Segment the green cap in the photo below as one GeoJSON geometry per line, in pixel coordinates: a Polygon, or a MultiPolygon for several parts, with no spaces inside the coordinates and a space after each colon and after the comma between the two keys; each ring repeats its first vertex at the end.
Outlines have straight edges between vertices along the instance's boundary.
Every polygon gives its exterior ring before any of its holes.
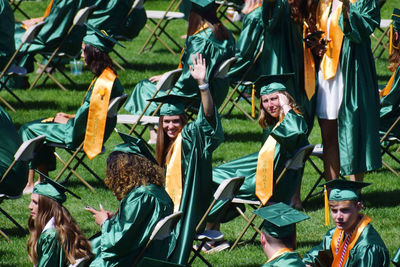
{"type": "Polygon", "coordinates": [[[39,171],[35,170],[38,173],[43,177],[44,177],[44,180],[40,183],[35,186],[33,190],[33,193],[45,196],[50,198],[54,200],[60,204],[64,203],[66,201],[66,197],[65,192],[67,192],[79,199],[81,199],[81,198],[68,189],[62,185],[54,181],[50,178],[39,171]]]}
{"type": "Polygon", "coordinates": [[[88,29],[88,31],[83,40],[83,43],[85,43],[97,48],[101,51],[107,53],[111,51],[115,43],[116,44],[117,44],[125,48],[125,47],[111,36],[108,35],[106,31],[102,30],[101,31],[95,28],[89,24],[85,23],[88,29]]]}
{"type": "Polygon", "coordinates": [[[213,6],[214,2],[214,0],[190,0],[190,1],[192,4],[192,8],[196,10],[205,11],[206,11],[213,6]]]}
{"type": "Polygon", "coordinates": [[[124,142],[123,144],[120,144],[115,147],[113,151],[119,151],[121,152],[134,154],[148,159],[154,163],[157,164],[157,162],[151,153],[146,146],[145,142],[141,139],[133,137],[129,135],[117,131],[119,135],[124,142]]]}
{"type": "Polygon", "coordinates": [[[180,115],[185,113],[185,102],[190,101],[190,98],[185,97],[183,96],[173,95],[169,94],[171,95],[167,95],[160,97],[154,98],[147,101],[149,101],[162,103],[159,114],[160,116],[165,115],[171,116],[176,115],[180,115]]]}
{"type": "Polygon", "coordinates": [[[264,231],[273,237],[278,238],[282,238],[290,236],[295,233],[295,224],[302,221],[310,218],[310,217],[300,212],[281,202],[276,204],[261,208],[252,212],[258,215],[264,219],[263,228],[264,231]]]}
{"type": "Polygon", "coordinates": [[[343,179],[335,179],[327,182],[319,186],[324,186],[325,184],[327,188],[331,188],[331,191],[329,196],[329,200],[338,201],[354,200],[357,201],[361,198],[360,197],[357,192],[357,190],[361,189],[366,186],[370,185],[370,183],[351,181],[343,179]]]}
{"type": "Polygon", "coordinates": [[[267,95],[276,92],[281,91],[285,91],[287,88],[288,83],[291,82],[294,77],[294,73],[284,73],[286,74],[268,75],[263,75],[258,78],[255,82],[254,84],[256,89],[260,91],[260,95],[267,95]]]}
{"type": "Polygon", "coordinates": [[[396,31],[400,31],[400,9],[396,8],[394,8],[393,13],[391,17],[393,27],[396,31]]]}

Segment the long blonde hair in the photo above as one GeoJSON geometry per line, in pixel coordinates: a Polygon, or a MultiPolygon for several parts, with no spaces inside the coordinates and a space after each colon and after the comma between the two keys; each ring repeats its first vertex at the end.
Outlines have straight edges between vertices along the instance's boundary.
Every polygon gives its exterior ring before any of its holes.
{"type": "Polygon", "coordinates": [[[93,256],[89,242],[83,235],[79,227],[66,208],[57,202],[43,195],[39,195],[38,207],[38,213],[36,219],[34,219],[30,216],[28,220],[28,226],[30,233],[27,245],[27,251],[30,259],[35,265],[38,263],[37,246],[38,240],[47,222],[54,216],[54,222],[55,228],[60,238],[60,242],[63,250],[66,256],[66,260],[70,263],[75,263],[75,259],[82,258],[86,256],[93,256]]]}
{"type": "MultiPolygon", "coordinates": [[[[279,119],[280,118],[275,118],[271,116],[268,112],[264,110],[262,103],[261,96],[260,98],[260,107],[259,105],[260,112],[258,120],[259,125],[264,129],[277,123],[279,119]]],[[[289,101],[289,104],[294,111],[299,112],[299,108],[296,104],[294,100],[290,94],[286,91],[279,91],[279,92],[287,97],[289,101]]]]}

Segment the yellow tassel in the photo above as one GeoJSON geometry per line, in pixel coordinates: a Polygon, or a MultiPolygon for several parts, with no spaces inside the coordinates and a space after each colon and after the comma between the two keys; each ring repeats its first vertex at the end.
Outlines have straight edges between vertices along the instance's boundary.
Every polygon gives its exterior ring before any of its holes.
{"type": "Polygon", "coordinates": [[[329,209],[328,197],[328,193],[326,187],[326,185],[324,185],[324,202],[325,210],[324,208],[325,212],[325,226],[329,226],[330,222],[329,209]]]}
{"type": "Polygon", "coordinates": [[[392,45],[393,35],[393,24],[391,21],[390,28],[390,35],[389,39],[390,37],[389,44],[390,42],[389,47],[389,56],[390,56],[392,52],[392,48],[393,44],[392,45]]]}
{"type": "Polygon", "coordinates": [[[252,117],[255,118],[255,86],[253,83],[252,88],[252,117]]]}

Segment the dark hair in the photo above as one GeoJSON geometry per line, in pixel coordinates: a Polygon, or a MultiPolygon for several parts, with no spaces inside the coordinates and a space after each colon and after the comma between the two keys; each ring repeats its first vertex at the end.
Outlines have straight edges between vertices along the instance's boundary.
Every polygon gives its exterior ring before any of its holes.
{"type": "Polygon", "coordinates": [[[61,245],[66,257],[66,259],[69,263],[74,264],[76,259],[83,258],[86,256],[93,256],[89,242],[83,235],[81,230],[66,208],[57,202],[50,198],[39,194],[38,209],[38,213],[36,218],[34,219],[30,216],[28,220],[28,226],[30,234],[27,245],[28,256],[34,264],[38,264],[37,246],[38,240],[47,222],[54,216],[54,222],[55,228],[59,236],[61,245]]]}
{"type": "Polygon", "coordinates": [[[113,71],[116,75],[117,73],[111,59],[108,54],[89,44],[85,44],[84,49],[84,53],[85,61],[90,70],[96,75],[94,76],[100,76],[103,71],[108,67],[113,70],[113,71]]]}
{"type": "MultiPolygon", "coordinates": [[[[160,166],[164,167],[166,157],[174,140],[171,140],[165,132],[163,126],[163,121],[164,115],[161,115],[159,119],[157,135],[156,152],[156,159],[160,166]]],[[[185,114],[180,114],[179,116],[182,122],[182,126],[186,125],[188,120],[185,114]]]]}
{"type": "Polygon", "coordinates": [[[161,168],[148,159],[134,154],[115,151],[111,153],[107,159],[107,164],[106,177],[104,181],[105,185],[114,193],[119,200],[123,199],[133,188],[141,185],[154,184],[158,186],[163,186],[164,182],[164,179],[161,168]]]}
{"type": "Polygon", "coordinates": [[[316,19],[317,1],[311,0],[288,0],[288,4],[290,5],[290,15],[293,21],[299,25],[302,25],[304,21],[306,22],[308,26],[307,33],[312,33],[316,31],[317,31],[316,23],[316,19]]]}
{"type": "Polygon", "coordinates": [[[216,16],[216,6],[214,5],[205,11],[203,11],[192,8],[189,15],[188,24],[187,36],[192,36],[206,21],[219,42],[220,41],[229,39],[228,31],[222,23],[216,16]]]}

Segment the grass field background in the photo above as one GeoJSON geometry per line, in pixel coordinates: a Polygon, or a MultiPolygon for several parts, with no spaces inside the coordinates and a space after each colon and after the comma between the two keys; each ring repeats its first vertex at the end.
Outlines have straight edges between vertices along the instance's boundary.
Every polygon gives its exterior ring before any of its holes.
{"type": "MultiPolygon", "coordinates": [[[[17,129],[23,124],[35,119],[51,116],[58,112],[74,113],[79,106],[93,76],[86,68],[82,74],[74,77],[74,81],[79,85],[75,88],[71,88],[66,92],[62,91],[51,82],[31,90],[14,90],[27,105],[26,109],[18,103],[3,89],[0,94],[17,109],[16,113],[9,111],[17,129]]],[[[385,168],[367,174],[365,180],[373,184],[363,191],[366,208],[364,212],[373,218],[373,225],[381,235],[387,246],[391,257],[400,245],[399,202],[400,204],[400,179],[385,168]]],[[[131,93],[138,81],[176,68],[179,62],[179,50],[175,57],[159,43],[149,52],[137,55],[149,33],[145,28],[139,36],[131,42],[124,42],[126,49],[115,47],[133,66],[125,71],[117,71],[126,93],[131,93]]],[[[260,149],[262,136],[261,128],[255,122],[251,122],[235,110],[232,115],[222,120],[226,141],[213,153],[213,166],[251,153],[260,149]]],[[[100,230],[90,214],[83,209],[87,204],[97,208],[100,202],[106,209],[115,211],[119,205],[111,192],[93,178],[83,169],[78,170],[96,189],[96,194],[90,191],[74,177],[67,183],[68,187],[83,198],[80,200],[70,197],[65,204],[88,238],[100,230]]],[[[304,204],[304,210],[312,219],[298,224],[298,251],[303,254],[319,242],[328,229],[333,228],[333,223],[327,228],[323,223],[323,204],[322,197],[316,197],[304,204]]],[[[31,266],[26,251],[27,233],[22,233],[2,215],[0,215],[0,228],[12,238],[10,243],[0,236],[0,266],[31,266]]],[[[265,262],[266,258],[257,239],[255,242],[241,245],[231,253],[225,252],[205,256],[215,266],[258,266],[265,262]]],[[[7,211],[20,223],[26,227],[29,212],[28,207],[30,196],[24,196],[20,199],[1,203],[1,207],[7,211]]],[[[103,177],[105,172],[105,159],[114,146],[122,142],[117,135],[113,134],[105,145],[107,152],[88,163],[98,173],[103,177]]],[[[245,223],[240,217],[221,226],[227,241],[233,242],[245,223]]],[[[302,198],[309,191],[318,176],[311,166],[307,163],[304,174],[302,188],[302,198]]],[[[387,52],[376,62],[379,84],[385,84],[392,74],[387,70],[387,52]]],[[[21,7],[32,17],[41,16],[48,2],[44,2],[24,2],[21,7]]],[[[182,46],[185,41],[179,37],[186,33],[186,21],[170,22],[168,30],[182,46]]],[[[381,12],[382,18],[389,19],[397,0],[388,0],[381,12]]],[[[149,1],[145,5],[146,9],[165,9],[169,2],[165,0],[149,1]]],[[[317,121],[309,139],[310,143],[316,144],[321,142],[319,129],[317,121]]],[[[400,166],[396,166],[391,160],[386,157],[384,159],[398,170],[400,166]]],[[[62,83],[68,87],[68,83],[60,75],[56,74],[62,83]]],[[[249,240],[253,234],[250,230],[243,240],[249,240]]],[[[117,128],[124,132],[128,130],[119,124],[117,128]]],[[[196,259],[195,266],[202,266],[201,262],[196,259]]],[[[22,17],[17,12],[16,19],[21,21],[22,17]]],[[[30,74],[30,81],[33,81],[35,74],[30,74]]],[[[321,168],[322,163],[316,160],[321,168]]],[[[119,62],[116,56],[111,56],[119,62]]],[[[127,113],[123,109],[120,113],[127,113]]],[[[239,33],[235,32],[237,38],[239,33]]]]}

